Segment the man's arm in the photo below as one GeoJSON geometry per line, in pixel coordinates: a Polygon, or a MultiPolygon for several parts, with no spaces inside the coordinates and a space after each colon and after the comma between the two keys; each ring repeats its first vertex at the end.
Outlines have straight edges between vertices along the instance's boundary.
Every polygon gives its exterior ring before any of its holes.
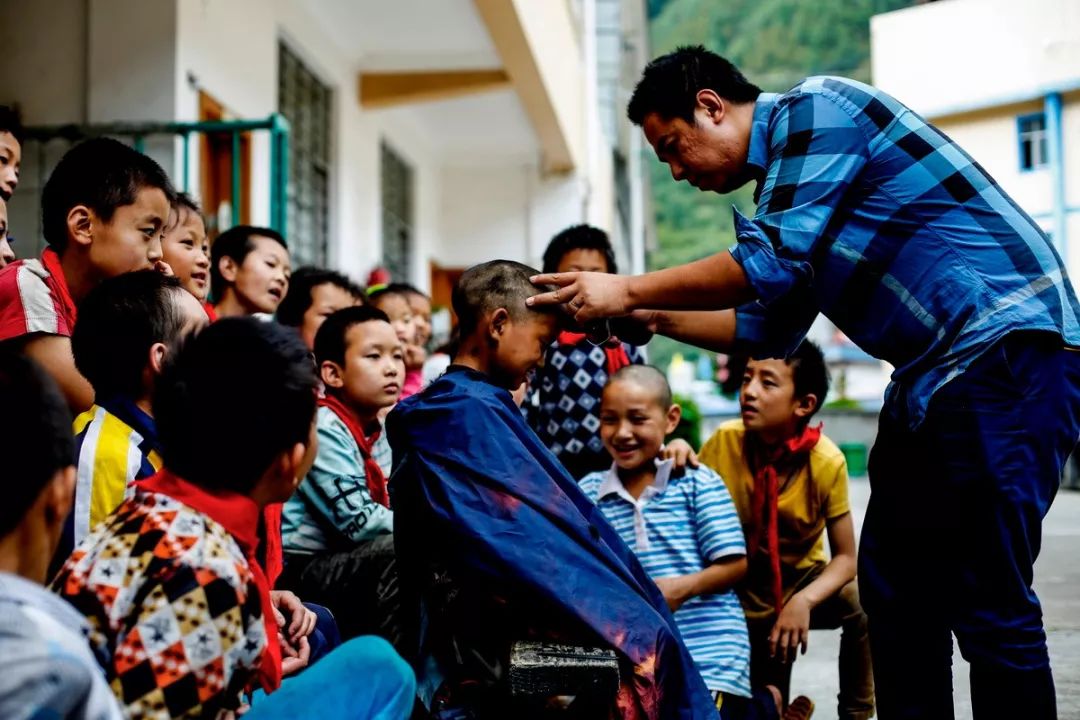
{"type": "Polygon", "coordinates": [[[46,334],[32,334],[20,342],[20,349],[23,354],[40,364],[59,386],[73,414],[78,414],[90,408],[94,401],[94,390],[88,381],[80,374],[75,365],[69,337],[46,334]]]}
{"type": "Polygon", "coordinates": [[[736,326],[735,310],[713,311],[640,310],[633,313],[633,317],[646,325],[652,332],[714,352],[729,352],[734,345],[736,326]]]}

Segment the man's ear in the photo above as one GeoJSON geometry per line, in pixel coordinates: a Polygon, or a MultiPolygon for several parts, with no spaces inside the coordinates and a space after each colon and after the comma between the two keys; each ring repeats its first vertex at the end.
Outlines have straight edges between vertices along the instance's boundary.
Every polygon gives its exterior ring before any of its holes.
{"type": "Polygon", "coordinates": [[[681,406],[673,403],[667,412],[667,425],[665,431],[665,435],[672,433],[678,426],[681,419],[681,406]]]}
{"type": "Polygon", "coordinates": [[[319,370],[321,379],[325,386],[338,389],[344,386],[344,371],[342,367],[335,362],[327,360],[320,365],[319,370]]]}
{"type": "Polygon", "coordinates": [[[818,407],[818,399],[815,393],[809,393],[796,399],[796,405],[794,413],[797,418],[804,418],[808,417],[814,413],[818,407]]]}
{"type": "Polygon", "coordinates": [[[159,342],[153,344],[149,351],[149,367],[154,377],[161,376],[168,353],[168,347],[163,343],[159,342]]]}
{"type": "Polygon", "coordinates": [[[57,472],[44,490],[44,506],[46,521],[50,529],[60,527],[66,520],[70,512],[74,497],[74,492],[76,477],[76,470],[75,466],[69,466],[57,472]]]}
{"type": "Polygon", "coordinates": [[[218,268],[220,274],[225,281],[231,283],[235,283],[238,271],[238,265],[234,259],[228,256],[224,256],[219,259],[218,268]]]}
{"type": "Polygon", "coordinates": [[[75,205],[69,211],[66,218],[67,233],[69,241],[84,247],[89,246],[92,241],[94,220],[96,216],[90,208],[84,205],[75,205]]]}
{"type": "Polygon", "coordinates": [[[718,95],[715,91],[708,89],[703,89],[698,91],[696,98],[698,107],[704,108],[708,116],[715,125],[722,121],[726,112],[726,101],[718,95]]]}

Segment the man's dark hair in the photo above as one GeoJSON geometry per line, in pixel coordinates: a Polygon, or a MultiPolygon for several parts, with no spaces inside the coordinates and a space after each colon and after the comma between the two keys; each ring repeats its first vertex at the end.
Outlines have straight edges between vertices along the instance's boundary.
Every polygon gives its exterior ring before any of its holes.
{"type": "Polygon", "coordinates": [[[0,414],[0,451],[4,458],[5,499],[0,505],[0,537],[6,536],[21,523],[25,515],[57,471],[73,465],[74,445],[72,433],[72,418],[67,405],[54,381],[34,362],[11,350],[0,350],[0,395],[3,399],[3,410],[0,414]]]}
{"type": "Polygon", "coordinates": [[[728,60],[700,46],[683,46],[650,62],[645,68],[629,102],[627,113],[631,123],[642,125],[646,115],[656,112],[664,119],[680,118],[692,123],[697,93],[704,89],[713,90],[720,96],[734,103],[743,103],[755,101],[762,91],[752,83],[728,60]]]}
{"type": "Polygon", "coordinates": [[[303,322],[303,317],[313,302],[312,292],[317,287],[327,284],[337,287],[351,295],[359,302],[366,302],[366,295],[363,288],[343,274],[332,270],[310,266],[305,266],[294,271],[290,278],[288,292],[276,311],[276,320],[282,324],[292,327],[300,327],[303,322]]]}
{"type": "Polygon", "coordinates": [[[227,284],[219,269],[221,258],[228,257],[233,259],[238,265],[242,264],[247,256],[255,247],[254,237],[264,237],[276,242],[288,251],[288,246],[283,236],[275,230],[269,228],[246,225],[238,225],[227,230],[217,237],[211,245],[211,286],[213,295],[216,300],[220,300],[227,284]]]}
{"type": "Polygon", "coordinates": [[[812,341],[804,340],[785,361],[792,369],[795,397],[800,398],[810,394],[816,395],[817,405],[813,413],[806,418],[807,421],[823,406],[830,384],[830,376],[820,347],[812,341]]]}
{"type": "Polygon", "coordinates": [[[42,192],[41,204],[43,232],[46,241],[56,252],[63,252],[68,242],[67,217],[70,210],[77,205],[85,205],[107,223],[119,207],[134,204],[141,189],[150,188],[162,190],[171,205],[175,196],[175,191],[165,171],[151,158],[118,141],[108,138],[94,138],[74,146],[65,154],[51,174],[42,192]]]}
{"type": "Polygon", "coordinates": [[[153,406],[165,466],[188,481],[209,489],[248,494],[277,457],[298,443],[307,443],[316,407],[317,377],[308,349],[293,330],[251,317],[221,319],[185,342],[175,354],[156,385],[153,406]]]}
{"type": "Polygon", "coordinates": [[[385,289],[389,292],[394,292],[403,295],[407,298],[410,296],[418,296],[430,301],[430,296],[420,290],[411,284],[402,282],[394,282],[387,285],[385,289]]]}
{"type": "Polygon", "coordinates": [[[458,320],[462,338],[475,332],[483,315],[499,308],[506,308],[512,318],[518,318],[527,312],[544,313],[558,312],[553,305],[530,309],[525,303],[526,298],[542,292],[551,292],[557,288],[550,285],[534,285],[529,278],[539,273],[533,268],[518,262],[506,260],[494,260],[468,268],[460,277],[452,294],[452,305],[458,320]]]}
{"type": "Polygon", "coordinates": [[[9,133],[21,144],[23,141],[23,127],[19,112],[11,106],[4,105],[0,105],[0,133],[9,133]]]}
{"type": "Polygon", "coordinates": [[[313,350],[317,365],[330,361],[344,366],[346,349],[346,335],[353,326],[372,321],[390,322],[388,316],[382,311],[370,305],[362,305],[340,309],[328,316],[316,333],[313,350]]]}
{"type": "Polygon", "coordinates": [[[92,290],[80,304],[78,320],[73,331],[71,341],[76,367],[93,387],[100,399],[117,398],[138,399],[143,392],[142,379],[148,361],[150,348],[156,343],[177,344],[185,322],[176,304],[184,291],[178,279],[152,270],[144,270],[120,275],[106,280],[92,290]]]}
{"type": "Polygon", "coordinates": [[[559,263],[566,254],[573,250],[595,250],[600,252],[604,255],[607,266],[607,273],[617,273],[617,267],[614,251],[607,234],[603,230],[587,224],[578,224],[565,229],[556,235],[549,244],[543,256],[543,272],[548,273],[557,272],[559,263]]]}

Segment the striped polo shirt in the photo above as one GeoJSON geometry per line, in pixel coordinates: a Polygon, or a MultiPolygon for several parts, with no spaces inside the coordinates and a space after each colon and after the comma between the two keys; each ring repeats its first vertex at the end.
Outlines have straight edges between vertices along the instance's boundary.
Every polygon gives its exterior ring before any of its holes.
{"type": "MultiPolygon", "coordinates": [[[[744,539],[738,515],[723,481],[707,467],[690,468],[673,476],[671,461],[657,463],[656,479],[635,501],[622,484],[615,469],[588,474],[580,483],[582,490],[593,500],[618,534],[635,552],[646,571],[655,579],[698,573],[719,559],[746,554],[744,539]]],[[[750,697],[750,648],[745,618],[737,594],[730,590],[722,593],[696,597],[686,602],[674,615],[679,630],[709,690],[750,697]]]]}
{"type": "Polygon", "coordinates": [[[64,277],[59,271],[59,258],[53,250],[47,248],[40,259],[26,259],[17,261],[0,270],[0,342],[34,334],[45,334],[70,337],[75,321],[76,313],[75,306],[69,295],[64,277]]]}

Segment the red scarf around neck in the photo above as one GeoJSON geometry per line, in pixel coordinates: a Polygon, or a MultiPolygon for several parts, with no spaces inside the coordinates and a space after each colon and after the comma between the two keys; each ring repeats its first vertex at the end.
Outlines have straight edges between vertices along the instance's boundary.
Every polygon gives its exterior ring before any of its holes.
{"type": "Polygon", "coordinates": [[[381,467],[373,457],[373,445],[380,433],[379,429],[369,436],[365,434],[361,421],[355,413],[336,397],[328,395],[318,400],[319,405],[331,409],[345,425],[357,444],[364,462],[365,480],[372,499],[385,507],[390,508],[387,485],[387,480],[381,467]]]}
{"type": "Polygon", "coordinates": [[[763,533],[771,566],[771,578],[775,612],[778,616],[783,607],[783,594],[779,543],[778,510],[779,478],[780,472],[792,469],[806,462],[810,452],[820,440],[822,427],[820,423],[817,427],[805,427],[801,433],[772,448],[765,448],[748,433],[745,452],[754,476],[750,530],[748,534],[748,557],[753,558],[761,546],[763,533]]]}
{"type": "Polygon", "coordinates": [[[77,317],[77,306],[70,293],[66,277],[64,274],[59,256],[56,251],[51,248],[47,248],[42,252],[41,261],[45,269],[55,280],[63,304],[71,325],[73,327],[77,317]]]}
{"type": "MultiPolygon", "coordinates": [[[[622,368],[632,364],[622,342],[608,342],[603,345],[604,350],[607,357],[607,372],[609,377],[622,368]]],[[[587,334],[564,331],[558,335],[558,344],[575,346],[587,338],[587,334]]]]}
{"type": "MultiPolygon", "coordinates": [[[[236,541],[244,554],[258,590],[267,639],[266,650],[263,654],[258,674],[259,683],[266,692],[271,692],[280,686],[282,677],[282,655],[270,592],[273,581],[257,557],[260,519],[263,515],[257,504],[248,497],[231,491],[212,492],[187,481],[165,469],[135,485],[142,490],[162,494],[207,516],[224,527],[236,541]]],[[[280,537],[280,513],[281,505],[277,503],[278,519],[277,533],[280,537]]],[[[278,542],[277,572],[280,573],[280,538],[278,542]]],[[[271,553],[272,544],[267,541],[267,555],[271,553]]]]}

